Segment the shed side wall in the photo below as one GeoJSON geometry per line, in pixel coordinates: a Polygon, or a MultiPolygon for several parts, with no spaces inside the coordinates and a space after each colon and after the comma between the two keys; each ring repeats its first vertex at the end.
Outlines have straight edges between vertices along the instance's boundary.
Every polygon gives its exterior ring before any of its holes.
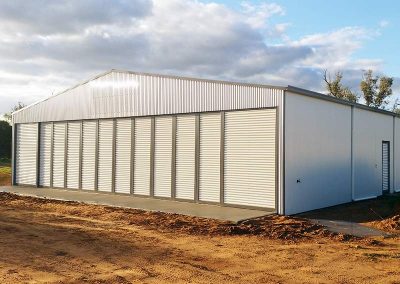
{"type": "Polygon", "coordinates": [[[382,195],[382,141],[390,141],[390,189],[392,192],[393,186],[393,117],[388,115],[382,114],[360,109],[354,109],[353,148],[354,170],[354,200],[359,200],[376,197],[382,195]]]}
{"type": "Polygon", "coordinates": [[[285,111],[285,214],[293,214],[334,205],[351,201],[351,107],[288,92],[286,96],[285,111]]]}
{"type": "Polygon", "coordinates": [[[394,118],[394,141],[393,146],[394,144],[393,153],[393,162],[394,160],[393,167],[393,174],[394,172],[393,181],[393,191],[398,192],[400,192],[400,118],[394,118]]]}

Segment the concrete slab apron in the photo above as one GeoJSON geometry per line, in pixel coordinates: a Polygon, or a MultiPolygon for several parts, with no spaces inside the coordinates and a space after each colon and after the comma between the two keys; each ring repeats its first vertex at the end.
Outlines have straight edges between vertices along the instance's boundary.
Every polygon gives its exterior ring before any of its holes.
{"type": "Polygon", "coordinates": [[[343,234],[347,234],[359,237],[372,237],[385,236],[389,236],[389,234],[385,232],[379,230],[364,226],[358,223],[343,221],[334,220],[316,219],[310,219],[313,221],[326,227],[330,231],[343,234]]]}
{"type": "Polygon", "coordinates": [[[5,192],[14,193],[23,196],[28,196],[67,201],[76,201],[91,204],[95,204],[152,211],[158,211],[206,218],[217,219],[226,221],[237,222],[267,215],[274,214],[274,212],[227,207],[223,207],[216,205],[201,204],[186,202],[178,202],[176,201],[137,197],[127,195],[125,196],[112,194],[93,192],[88,192],[68,190],[48,188],[43,188],[11,186],[0,187],[0,192],[5,192]]]}

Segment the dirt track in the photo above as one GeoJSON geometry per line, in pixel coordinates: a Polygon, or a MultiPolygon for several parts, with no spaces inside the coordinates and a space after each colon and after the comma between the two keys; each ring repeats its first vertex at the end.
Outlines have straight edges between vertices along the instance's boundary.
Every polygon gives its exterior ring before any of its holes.
{"type": "Polygon", "coordinates": [[[226,282],[245,283],[400,283],[400,238],[373,240],[357,240],[343,241],[343,236],[334,236],[306,221],[281,217],[238,226],[201,219],[158,213],[145,213],[135,210],[112,209],[107,207],[50,201],[31,198],[23,198],[8,194],[0,194],[0,283],[169,283],[173,282],[216,283],[226,282]],[[298,233],[296,238],[288,237],[290,229],[298,233]],[[271,236],[264,233],[269,230],[276,230],[271,236]]]}

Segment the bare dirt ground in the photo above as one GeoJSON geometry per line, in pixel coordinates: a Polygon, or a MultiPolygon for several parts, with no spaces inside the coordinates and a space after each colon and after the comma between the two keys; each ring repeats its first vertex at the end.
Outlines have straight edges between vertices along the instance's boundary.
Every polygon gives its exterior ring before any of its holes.
{"type": "Polygon", "coordinates": [[[238,225],[210,220],[171,214],[145,212],[138,210],[114,208],[70,202],[53,201],[0,193],[0,283],[213,283],[400,283],[400,237],[368,239],[360,239],[330,233],[320,226],[300,218],[274,216],[246,222],[238,225]]]}

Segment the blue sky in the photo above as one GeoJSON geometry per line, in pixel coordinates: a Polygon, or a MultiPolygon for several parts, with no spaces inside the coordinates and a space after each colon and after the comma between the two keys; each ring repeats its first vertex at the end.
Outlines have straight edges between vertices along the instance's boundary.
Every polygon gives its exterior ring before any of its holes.
{"type": "MultiPolygon", "coordinates": [[[[339,29],[345,27],[362,27],[371,30],[371,33],[378,33],[373,38],[369,40],[354,54],[354,58],[374,58],[382,60],[384,67],[383,71],[389,76],[400,77],[400,1],[392,0],[375,1],[369,0],[338,0],[332,1],[310,0],[276,0],[267,3],[276,3],[284,8],[285,14],[271,19],[271,23],[289,22],[290,24],[286,32],[289,37],[296,39],[308,34],[323,33],[339,29]]],[[[232,7],[236,9],[240,9],[242,1],[231,1],[217,0],[212,2],[217,2],[232,7]]],[[[265,1],[251,1],[252,3],[257,4],[265,3],[265,1]]]]}
{"type": "Polygon", "coordinates": [[[93,76],[111,69],[119,69],[275,85],[292,85],[324,93],[323,73],[326,68],[331,74],[338,71],[343,72],[343,83],[360,95],[359,84],[364,70],[371,69],[378,75],[394,76],[393,99],[400,95],[400,37],[400,1],[367,1],[355,0],[317,1],[313,0],[291,1],[278,0],[274,1],[178,0],[29,0],[0,0],[0,116],[19,101],[28,104],[48,97],[93,76]]]}

